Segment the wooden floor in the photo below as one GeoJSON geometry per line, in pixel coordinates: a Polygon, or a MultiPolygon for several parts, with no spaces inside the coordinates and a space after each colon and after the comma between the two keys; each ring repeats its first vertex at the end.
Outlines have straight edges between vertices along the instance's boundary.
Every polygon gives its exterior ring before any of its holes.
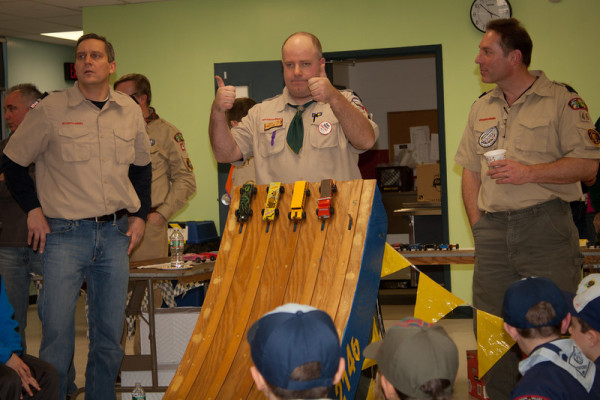
{"type": "MultiPolygon", "coordinates": [[[[268,226],[260,217],[266,199],[266,186],[258,186],[258,191],[252,202],[253,216],[243,225],[237,222],[233,212],[239,203],[239,193],[234,193],[232,208],[227,221],[212,279],[192,338],[177,372],[165,395],[164,399],[247,399],[262,398],[262,394],[254,389],[252,380],[248,372],[251,362],[250,351],[245,336],[252,323],[265,313],[282,304],[292,302],[312,305],[329,313],[334,320],[344,346],[345,335],[352,334],[353,350],[360,343],[367,345],[372,312],[355,327],[348,328],[358,314],[374,309],[386,231],[384,211],[383,221],[373,221],[372,210],[376,190],[375,181],[357,181],[337,182],[337,193],[334,197],[335,216],[325,222],[317,219],[315,212],[319,195],[319,183],[309,183],[311,195],[304,202],[307,218],[298,222],[287,220],[293,185],[286,185],[279,204],[280,216],[268,226]],[[368,236],[375,237],[375,242],[368,246],[369,256],[363,258],[365,243],[370,241],[368,236]],[[356,300],[357,287],[361,295],[356,300]]],[[[356,373],[346,377],[340,391],[353,390],[352,381],[359,377],[356,373]]],[[[362,360],[349,360],[355,364],[362,360]]]]}

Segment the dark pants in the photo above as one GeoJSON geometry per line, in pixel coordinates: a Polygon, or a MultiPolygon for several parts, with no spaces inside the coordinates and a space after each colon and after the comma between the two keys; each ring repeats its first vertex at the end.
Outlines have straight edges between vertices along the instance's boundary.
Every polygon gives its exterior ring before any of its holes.
{"type": "MultiPolygon", "coordinates": [[[[575,292],[581,277],[581,269],[583,257],[579,250],[578,233],[573,221],[569,203],[557,199],[524,209],[507,212],[487,213],[473,226],[473,234],[475,245],[475,267],[473,281],[473,305],[478,309],[502,317],[502,304],[505,291],[513,283],[528,276],[546,277],[554,281],[562,290],[575,292]]],[[[514,354],[510,354],[491,369],[485,377],[487,391],[491,400],[509,399],[510,392],[516,383],[515,376],[517,358],[514,354]]]]}
{"type": "Polygon", "coordinates": [[[55,400],[59,398],[59,376],[57,370],[50,364],[42,360],[32,356],[25,354],[20,357],[29,367],[32,375],[36,380],[42,389],[38,392],[35,388],[31,388],[34,395],[33,397],[29,396],[23,388],[21,379],[17,373],[11,368],[3,364],[0,364],[0,399],[5,400],[19,400],[22,394],[24,399],[49,400],[55,400]]]}

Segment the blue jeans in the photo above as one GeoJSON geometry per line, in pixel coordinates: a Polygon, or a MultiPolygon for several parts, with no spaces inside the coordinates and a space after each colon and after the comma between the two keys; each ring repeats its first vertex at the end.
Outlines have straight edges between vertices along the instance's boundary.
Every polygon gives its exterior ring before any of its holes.
{"type": "Polygon", "coordinates": [[[31,279],[31,273],[42,275],[42,265],[40,255],[29,247],[0,247],[0,273],[3,277],[8,298],[15,311],[15,318],[18,322],[24,354],[26,351],[26,342],[25,331],[27,324],[27,312],[29,304],[29,290],[31,279]]]}
{"type": "Polygon", "coordinates": [[[127,250],[130,238],[125,234],[128,227],[127,216],[115,221],[101,222],[82,220],[47,219],[52,232],[46,236],[46,246],[43,255],[43,267],[44,283],[38,304],[39,315],[42,321],[42,340],[40,350],[40,357],[56,366],[60,376],[60,399],[64,399],[67,393],[68,370],[73,357],[75,330],[74,315],[79,290],[85,277],[88,293],[89,351],[86,371],[85,398],[89,400],[116,400],[115,384],[124,352],[120,344],[123,328],[129,270],[127,250]]]}

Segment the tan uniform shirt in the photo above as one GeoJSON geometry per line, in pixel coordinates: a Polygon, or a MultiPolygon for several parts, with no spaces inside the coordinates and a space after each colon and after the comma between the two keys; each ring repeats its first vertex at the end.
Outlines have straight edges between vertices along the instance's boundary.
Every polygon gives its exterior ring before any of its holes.
{"type": "Polygon", "coordinates": [[[530,71],[538,77],[531,88],[509,107],[500,88],[496,88],[482,96],[471,107],[468,122],[455,157],[455,162],[471,171],[480,172],[482,182],[478,197],[478,206],[480,210],[491,212],[517,210],[545,202],[557,198],[570,202],[582,198],[580,182],[569,184],[549,184],[527,183],[522,185],[498,184],[486,175],[488,168],[484,153],[496,149],[506,149],[506,158],[527,165],[553,162],[566,157],[596,159],[600,158],[600,139],[590,119],[587,107],[578,94],[561,84],[551,81],[540,71],[530,71]]]}
{"type": "Polygon", "coordinates": [[[196,191],[196,182],[192,164],[185,148],[185,143],[182,135],[175,126],[161,118],[157,118],[148,123],[148,135],[150,139],[150,152],[152,164],[152,184],[151,189],[152,207],[168,221],[175,213],[185,206],[188,200],[196,191]]]}
{"type": "Polygon", "coordinates": [[[36,166],[36,183],[37,193],[45,216],[52,218],[79,219],[104,215],[123,209],[136,213],[140,206],[140,201],[128,177],[129,165],[145,166],[150,162],[149,143],[141,110],[129,97],[110,89],[108,101],[101,110],[83,96],[76,82],[75,86],[64,91],[50,94],[33,109],[29,111],[5,149],[5,153],[13,162],[25,167],[35,161],[36,166]]]}
{"type": "MultiPolygon", "coordinates": [[[[289,95],[286,87],[282,94],[267,100],[251,108],[248,114],[237,127],[232,128],[232,133],[243,155],[244,160],[254,156],[257,184],[268,184],[273,181],[292,183],[298,180],[317,181],[328,178],[339,180],[361,179],[358,163],[359,154],[365,151],[357,149],[350,144],[343,131],[341,125],[328,104],[322,103],[312,103],[303,113],[304,136],[303,145],[298,155],[287,146],[286,138],[288,128],[296,112],[288,103],[295,104],[289,95]]],[[[341,93],[367,117],[369,116],[356,95],[346,90],[341,93]]],[[[375,131],[376,139],[379,133],[377,125],[369,120],[375,131]]],[[[243,164],[239,161],[235,166],[243,164]]]]}

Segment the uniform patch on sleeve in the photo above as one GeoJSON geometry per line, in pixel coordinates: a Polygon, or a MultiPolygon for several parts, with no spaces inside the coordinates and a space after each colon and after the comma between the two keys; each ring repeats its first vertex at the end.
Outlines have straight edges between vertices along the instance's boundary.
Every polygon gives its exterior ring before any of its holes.
{"type": "Polygon", "coordinates": [[[188,158],[187,157],[185,161],[187,168],[191,171],[193,171],[193,166],[190,159],[188,158]]]}
{"type": "Polygon", "coordinates": [[[264,123],[264,131],[268,131],[270,129],[283,126],[283,118],[276,118],[272,119],[263,119],[264,123]]]}
{"type": "Polygon", "coordinates": [[[584,110],[588,110],[587,106],[583,99],[580,98],[580,97],[576,97],[571,99],[568,103],[570,108],[574,110],[578,110],[582,109],[584,110]]]}
{"type": "Polygon", "coordinates": [[[359,108],[363,111],[368,114],[368,112],[364,106],[361,101],[358,97],[353,97],[351,100],[351,101],[355,106],[359,108]]]}
{"type": "Polygon", "coordinates": [[[600,134],[597,130],[593,129],[588,129],[588,135],[590,139],[591,142],[596,146],[600,146],[600,134]]]}
{"type": "Polygon", "coordinates": [[[184,140],[183,135],[179,132],[177,132],[174,136],[174,140],[179,143],[180,142],[184,142],[184,140]]]}

